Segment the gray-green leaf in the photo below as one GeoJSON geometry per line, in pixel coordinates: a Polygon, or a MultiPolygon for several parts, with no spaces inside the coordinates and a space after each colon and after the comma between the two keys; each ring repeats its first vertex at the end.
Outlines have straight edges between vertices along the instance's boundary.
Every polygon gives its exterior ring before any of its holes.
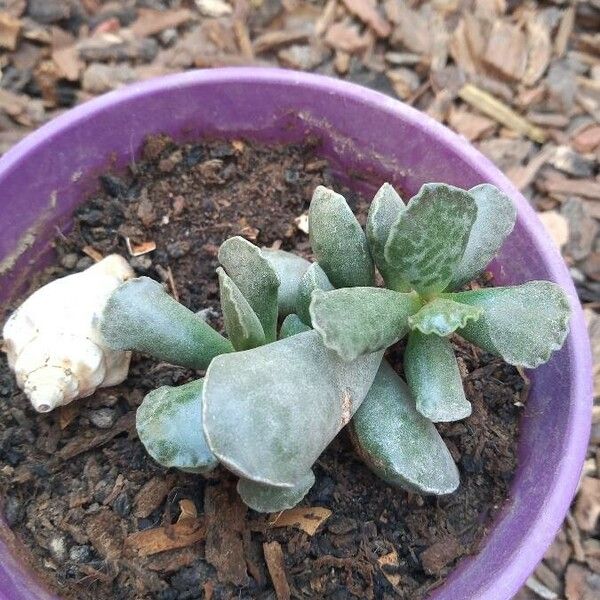
{"type": "Polygon", "coordinates": [[[271,486],[258,483],[242,478],[238,481],[237,490],[245,504],[254,510],[265,513],[270,513],[279,512],[296,506],[304,497],[314,484],[315,480],[313,472],[309,471],[300,481],[297,485],[291,488],[284,488],[271,486]]]}
{"type": "Polygon", "coordinates": [[[168,295],[159,283],[145,276],[127,281],[116,289],[110,297],[103,312],[100,322],[100,330],[107,344],[112,348],[119,350],[133,350],[146,353],[160,360],[174,364],[197,369],[205,369],[215,356],[233,351],[232,344],[195,314],[168,295]]]}
{"type": "Polygon", "coordinates": [[[217,467],[218,461],[206,444],[202,424],[202,398],[203,380],[201,379],[176,387],[163,386],[147,394],[136,413],[136,425],[139,437],[148,452],[157,462],[166,467],[175,467],[186,472],[199,473],[206,473],[217,467]]]}
{"type": "Polygon", "coordinates": [[[548,281],[532,281],[518,286],[489,288],[446,295],[456,301],[483,309],[483,314],[478,320],[457,331],[458,334],[487,351],[500,356],[508,363],[529,368],[535,368],[549,360],[552,352],[561,348],[569,331],[569,323],[571,310],[568,296],[560,286],[548,281]]]}
{"type": "Polygon", "coordinates": [[[443,298],[437,297],[423,306],[416,314],[410,317],[408,322],[411,329],[417,329],[425,334],[435,334],[439,336],[447,336],[457,329],[465,326],[469,320],[477,320],[482,313],[482,309],[472,306],[456,302],[447,298],[443,298]]]}
{"type": "Polygon", "coordinates": [[[366,234],[374,261],[388,288],[398,291],[407,291],[407,286],[401,276],[385,258],[385,246],[392,226],[399,216],[406,208],[400,196],[389,183],[384,183],[374,197],[369,210],[366,227],[366,234]]]}
{"type": "Polygon", "coordinates": [[[258,248],[240,236],[236,236],[224,241],[219,250],[218,259],[228,275],[232,279],[248,302],[260,320],[267,342],[275,341],[276,337],[279,279],[274,269],[269,261],[258,248]]]}
{"type": "Polygon", "coordinates": [[[213,360],[206,374],[204,389],[204,430],[209,447],[223,464],[239,476],[263,484],[292,488],[300,483],[318,457],[342,427],[346,425],[364,398],[377,372],[382,352],[367,355],[352,363],[345,362],[324,346],[317,332],[309,331],[251,350],[224,355],[213,360]]]}
{"type": "Polygon", "coordinates": [[[384,349],[401,339],[408,331],[408,318],[419,310],[421,303],[416,293],[401,293],[383,288],[367,287],[356,287],[323,292],[317,290],[313,294],[310,312],[314,329],[320,333],[326,346],[337,352],[342,359],[349,361],[368,353],[384,349]]]}
{"type": "Polygon", "coordinates": [[[459,486],[459,473],[451,455],[434,425],[419,413],[406,385],[387,363],[383,361],[371,389],[349,425],[350,435],[360,457],[374,473],[388,483],[419,493],[440,495],[452,493],[459,486]]]}
{"type": "Polygon", "coordinates": [[[403,280],[409,283],[422,294],[429,294],[441,291],[449,284],[462,257],[468,241],[470,231],[477,214],[477,207],[471,195],[464,190],[441,183],[424,184],[418,194],[409,202],[406,210],[402,212],[392,227],[384,252],[385,258],[401,276],[403,280]]]}
{"type": "Polygon", "coordinates": [[[312,293],[316,290],[328,291],[335,289],[330,282],[325,273],[317,263],[312,263],[302,277],[300,283],[299,288],[297,308],[297,313],[304,323],[310,326],[312,323],[310,315],[310,304],[312,300],[312,293]]]}
{"type": "Polygon", "coordinates": [[[448,289],[456,289],[476,278],[485,268],[497,253],[508,236],[514,228],[516,217],[516,209],[511,199],[492,184],[481,184],[469,190],[477,205],[477,216],[472,228],[463,256],[456,269],[448,289]]]}
{"type": "Polygon", "coordinates": [[[291,314],[286,316],[280,328],[279,338],[281,339],[302,333],[311,329],[311,328],[304,323],[296,314],[291,314]]]}
{"type": "Polygon", "coordinates": [[[336,288],[374,285],[374,267],[365,234],[343,196],[323,186],[318,186],[314,191],[309,210],[309,236],[313,252],[318,262],[336,288]]]}
{"type": "Polygon", "coordinates": [[[220,297],[224,323],[229,338],[236,350],[247,350],[265,344],[265,335],[261,324],[256,314],[239,289],[220,266],[217,270],[219,279],[220,297]]]}
{"type": "Polygon", "coordinates": [[[422,415],[435,422],[443,422],[456,421],[468,417],[471,413],[471,405],[465,396],[459,369],[452,347],[448,339],[434,335],[426,335],[418,331],[412,331],[409,335],[404,357],[404,369],[407,381],[412,394],[416,401],[416,408],[422,415]]]}

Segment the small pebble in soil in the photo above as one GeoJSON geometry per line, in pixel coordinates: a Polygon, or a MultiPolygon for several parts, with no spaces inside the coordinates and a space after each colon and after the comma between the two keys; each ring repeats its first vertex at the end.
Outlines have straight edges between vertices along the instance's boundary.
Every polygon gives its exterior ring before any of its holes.
{"type": "Polygon", "coordinates": [[[69,551],[69,560],[75,563],[85,563],[90,561],[92,557],[92,551],[89,545],[76,545],[71,547],[69,551]]]}
{"type": "Polygon", "coordinates": [[[21,522],[23,518],[24,514],[24,508],[22,504],[16,497],[12,496],[7,496],[4,503],[4,516],[8,526],[12,528],[21,522]]]}
{"type": "Polygon", "coordinates": [[[112,504],[113,508],[116,513],[123,517],[128,516],[131,510],[131,503],[128,495],[124,492],[120,493],[112,504]]]}
{"type": "Polygon", "coordinates": [[[68,552],[66,542],[64,537],[58,535],[51,538],[48,545],[48,549],[52,558],[58,563],[62,563],[66,560],[68,552]]]}
{"type": "Polygon", "coordinates": [[[116,414],[115,410],[108,408],[101,408],[96,410],[90,411],[88,416],[92,424],[101,429],[108,429],[113,426],[116,420],[116,414]]]}

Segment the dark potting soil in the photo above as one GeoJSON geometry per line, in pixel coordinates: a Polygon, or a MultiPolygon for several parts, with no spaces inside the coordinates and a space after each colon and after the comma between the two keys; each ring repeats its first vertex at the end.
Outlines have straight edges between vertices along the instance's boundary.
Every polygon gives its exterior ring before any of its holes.
{"type": "MultiPolygon", "coordinates": [[[[159,386],[183,384],[199,374],[135,355],[129,377],[124,385],[106,389],[45,416],[36,414],[16,385],[3,356],[0,369],[0,493],[9,530],[0,528],[0,535],[23,554],[47,583],[63,597],[103,600],[150,598],[160,600],[251,598],[285,598],[288,584],[293,598],[419,598],[441,583],[460,558],[476,551],[493,516],[507,496],[509,482],[516,466],[518,418],[527,389],[517,370],[457,339],[455,345],[473,415],[464,421],[438,426],[461,471],[461,485],[455,494],[441,498],[423,497],[390,487],[371,474],[356,457],[343,431],[315,464],[316,483],[302,503],[309,514],[302,522],[310,524],[321,517],[307,509],[322,506],[332,513],[312,536],[294,527],[271,527],[271,517],[248,511],[235,492],[235,478],[221,468],[206,478],[162,469],[145,452],[135,433],[134,414],[145,393],[159,386]]],[[[32,287],[91,265],[93,253],[129,255],[126,238],[133,249],[154,242],[157,250],[130,259],[137,272],[163,281],[181,302],[220,326],[216,265],[218,247],[228,236],[241,234],[259,245],[277,246],[309,256],[308,238],[293,221],[307,210],[312,191],[317,184],[334,185],[327,163],[316,155],[314,144],[265,148],[238,141],[177,146],[164,136],[148,140],[142,161],[132,165],[127,176],[103,175],[99,191],[78,211],[73,232],[56,240],[58,264],[44,272],[32,287]]],[[[368,204],[348,191],[349,204],[364,218],[368,204]]],[[[401,345],[389,351],[391,363],[401,365],[401,345]]]]}

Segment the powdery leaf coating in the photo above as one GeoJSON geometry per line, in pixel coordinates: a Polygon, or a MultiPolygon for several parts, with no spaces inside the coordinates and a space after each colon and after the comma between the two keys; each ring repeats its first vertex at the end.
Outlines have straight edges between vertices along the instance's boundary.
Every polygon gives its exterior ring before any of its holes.
{"type": "Polygon", "coordinates": [[[349,361],[368,353],[384,349],[401,339],[408,331],[408,317],[420,310],[421,302],[415,293],[401,293],[383,288],[367,287],[358,287],[334,290],[328,292],[314,291],[310,308],[310,312],[314,329],[320,333],[326,346],[337,352],[342,359],[349,361]]]}
{"type": "Polygon", "coordinates": [[[380,368],[370,391],[349,425],[350,436],[360,457],[374,473],[388,483],[419,493],[442,495],[452,493],[459,486],[459,473],[451,455],[434,425],[417,411],[407,386],[386,361],[382,361],[380,368]]]}
{"type": "Polygon", "coordinates": [[[411,392],[416,402],[416,408],[423,416],[434,422],[447,422],[460,420],[469,416],[472,410],[470,402],[466,399],[456,358],[448,339],[434,335],[426,335],[418,331],[412,331],[409,335],[404,357],[404,371],[411,392]]]}
{"type": "Polygon", "coordinates": [[[439,336],[447,336],[452,333],[457,329],[465,326],[469,320],[477,320],[482,313],[482,309],[468,305],[462,304],[446,298],[442,298],[438,297],[427,303],[414,315],[410,316],[408,321],[409,327],[413,330],[417,329],[425,334],[435,334],[439,336]]]}
{"type": "Polygon", "coordinates": [[[561,348],[569,331],[569,323],[571,310],[568,296],[562,288],[556,284],[548,281],[532,281],[518,286],[489,288],[446,295],[456,301],[484,309],[480,319],[457,331],[457,333],[469,341],[492,353],[500,356],[509,364],[530,368],[535,368],[549,360],[552,352],[561,348]]]}
{"type": "Polygon", "coordinates": [[[263,255],[269,262],[275,271],[279,279],[280,283],[278,291],[278,310],[281,317],[295,312],[298,299],[298,290],[301,278],[311,264],[309,261],[293,253],[281,250],[277,250],[264,247],[261,251],[263,255]]]}
{"type": "Polygon", "coordinates": [[[474,279],[482,272],[499,250],[506,239],[513,229],[516,219],[516,209],[511,199],[492,184],[481,184],[469,190],[469,194],[474,198],[477,206],[477,216],[470,233],[469,239],[462,258],[457,266],[449,288],[456,289],[474,279]]]}
{"type": "Polygon", "coordinates": [[[217,270],[219,280],[220,298],[225,328],[230,340],[237,351],[250,349],[265,344],[265,336],[262,326],[256,314],[233,281],[228,276],[220,266],[217,270]]]}
{"type": "Polygon", "coordinates": [[[374,267],[365,234],[343,196],[323,186],[318,186],[313,194],[309,210],[309,237],[313,252],[319,264],[327,275],[331,283],[337,288],[374,285],[374,267]]]}
{"type": "Polygon", "coordinates": [[[312,300],[312,293],[317,290],[329,291],[335,289],[318,263],[312,263],[302,277],[300,283],[299,288],[297,308],[297,313],[304,323],[311,326],[312,324],[310,313],[310,304],[312,300]]]}
{"type": "Polygon", "coordinates": [[[417,195],[411,199],[406,210],[402,212],[392,227],[385,249],[385,258],[403,278],[422,294],[429,294],[443,291],[450,282],[465,250],[471,229],[477,214],[477,207],[474,200],[468,192],[455,187],[439,183],[424,184],[417,195]]]}
{"type": "Polygon", "coordinates": [[[289,488],[274,487],[258,483],[242,478],[238,481],[237,490],[246,505],[259,512],[268,513],[279,512],[296,506],[304,497],[314,484],[315,478],[312,469],[304,476],[296,486],[289,488]]]}
{"type": "Polygon", "coordinates": [[[226,240],[219,249],[218,259],[228,275],[232,279],[256,314],[263,328],[266,341],[270,342],[276,339],[279,279],[274,269],[258,247],[238,235],[226,240]]]}
{"type": "Polygon", "coordinates": [[[398,291],[407,291],[407,287],[401,276],[385,258],[385,246],[392,226],[397,219],[400,213],[407,209],[399,195],[389,183],[384,183],[374,197],[369,210],[366,227],[366,234],[374,261],[388,288],[398,291]]]}
{"type": "Polygon", "coordinates": [[[209,447],[224,465],[239,476],[259,483],[290,488],[300,483],[318,457],[342,427],[346,425],[364,398],[377,372],[382,352],[371,354],[350,363],[342,361],[335,353],[324,346],[317,331],[308,331],[255,349],[221,356],[214,359],[207,371],[204,388],[204,430],[209,447]]]}
{"type": "Polygon", "coordinates": [[[141,277],[128,281],[117,288],[108,300],[100,322],[100,331],[109,347],[119,350],[133,350],[146,353],[160,360],[190,368],[206,369],[212,359],[217,355],[233,351],[231,343],[191,311],[169,296],[158,282],[146,277],[141,277]]]}
{"type": "Polygon", "coordinates": [[[136,425],[139,437],[148,452],[157,462],[166,467],[175,467],[186,472],[199,473],[206,473],[217,467],[218,461],[206,444],[202,426],[202,398],[203,380],[201,379],[177,387],[163,386],[147,394],[136,413],[136,425]]]}
{"type": "Polygon", "coordinates": [[[286,316],[280,328],[279,338],[282,339],[305,332],[310,330],[311,328],[304,323],[296,314],[291,314],[286,316]]]}

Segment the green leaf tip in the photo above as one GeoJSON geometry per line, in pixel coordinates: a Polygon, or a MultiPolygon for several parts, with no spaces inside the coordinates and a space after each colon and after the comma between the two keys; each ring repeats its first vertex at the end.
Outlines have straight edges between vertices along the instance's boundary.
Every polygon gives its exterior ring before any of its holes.
{"type": "Polygon", "coordinates": [[[304,323],[296,314],[290,314],[285,317],[280,328],[279,338],[282,339],[305,332],[310,330],[311,328],[304,323]]]}
{"type": "Polygon", "coordinates": [[[323,186],[318,186],[313,194],[309,210],[309,237],[313,252],[319,264],[335,288],[374,285],[374,266],[368,246],[366,235],[343,196],[323,186]]]}
{"type": "Polygon", "coordinates": [[[412,330],[416,329],[425,334],[434,334],[440,336],[448,336],[459,328],[464,328],[469,320],[477,320],[481,315],[483,311],[481,308],[459,303],[449,299],[438,297],[425,304],[417,313],[409,317],[408,322],[409,326],[412,330]]]}
{"type": "Polygon", "coordinates": [[[445,289],[450,282],[466,248],[470,232],[477,215],[477,206],[472,196],[464,190],[441,183],[423,184],[418,194],[411,199],[406,210],[401,213],[392,227],[385,247],[384,256],[387,261],[401,276],[402,280],[408,283],[420,293],[426,295],[439,292],[445,289]]]}
{"type": "Polygon", "coordinates": [[[310,306],[312,299],[312,295],[315,290],[329,291],[335,289],[318,263],[312,263],[302,277],[299,286],[297,309],[297,314],[305,324],[311,326],[312,322],[310,314],[310,306]]]}
{"type": "Polygon", "coordinates": [[[237,490],[242,499],[245,504],[254,510],[264,513],[273,513],[282,511],[296,506],[304,497],[314,484],[315,480],[313,472],[309,471],[294,487],[288,488],[275,487],[258,483],[242,478],[238,481],[237,490]]]}

